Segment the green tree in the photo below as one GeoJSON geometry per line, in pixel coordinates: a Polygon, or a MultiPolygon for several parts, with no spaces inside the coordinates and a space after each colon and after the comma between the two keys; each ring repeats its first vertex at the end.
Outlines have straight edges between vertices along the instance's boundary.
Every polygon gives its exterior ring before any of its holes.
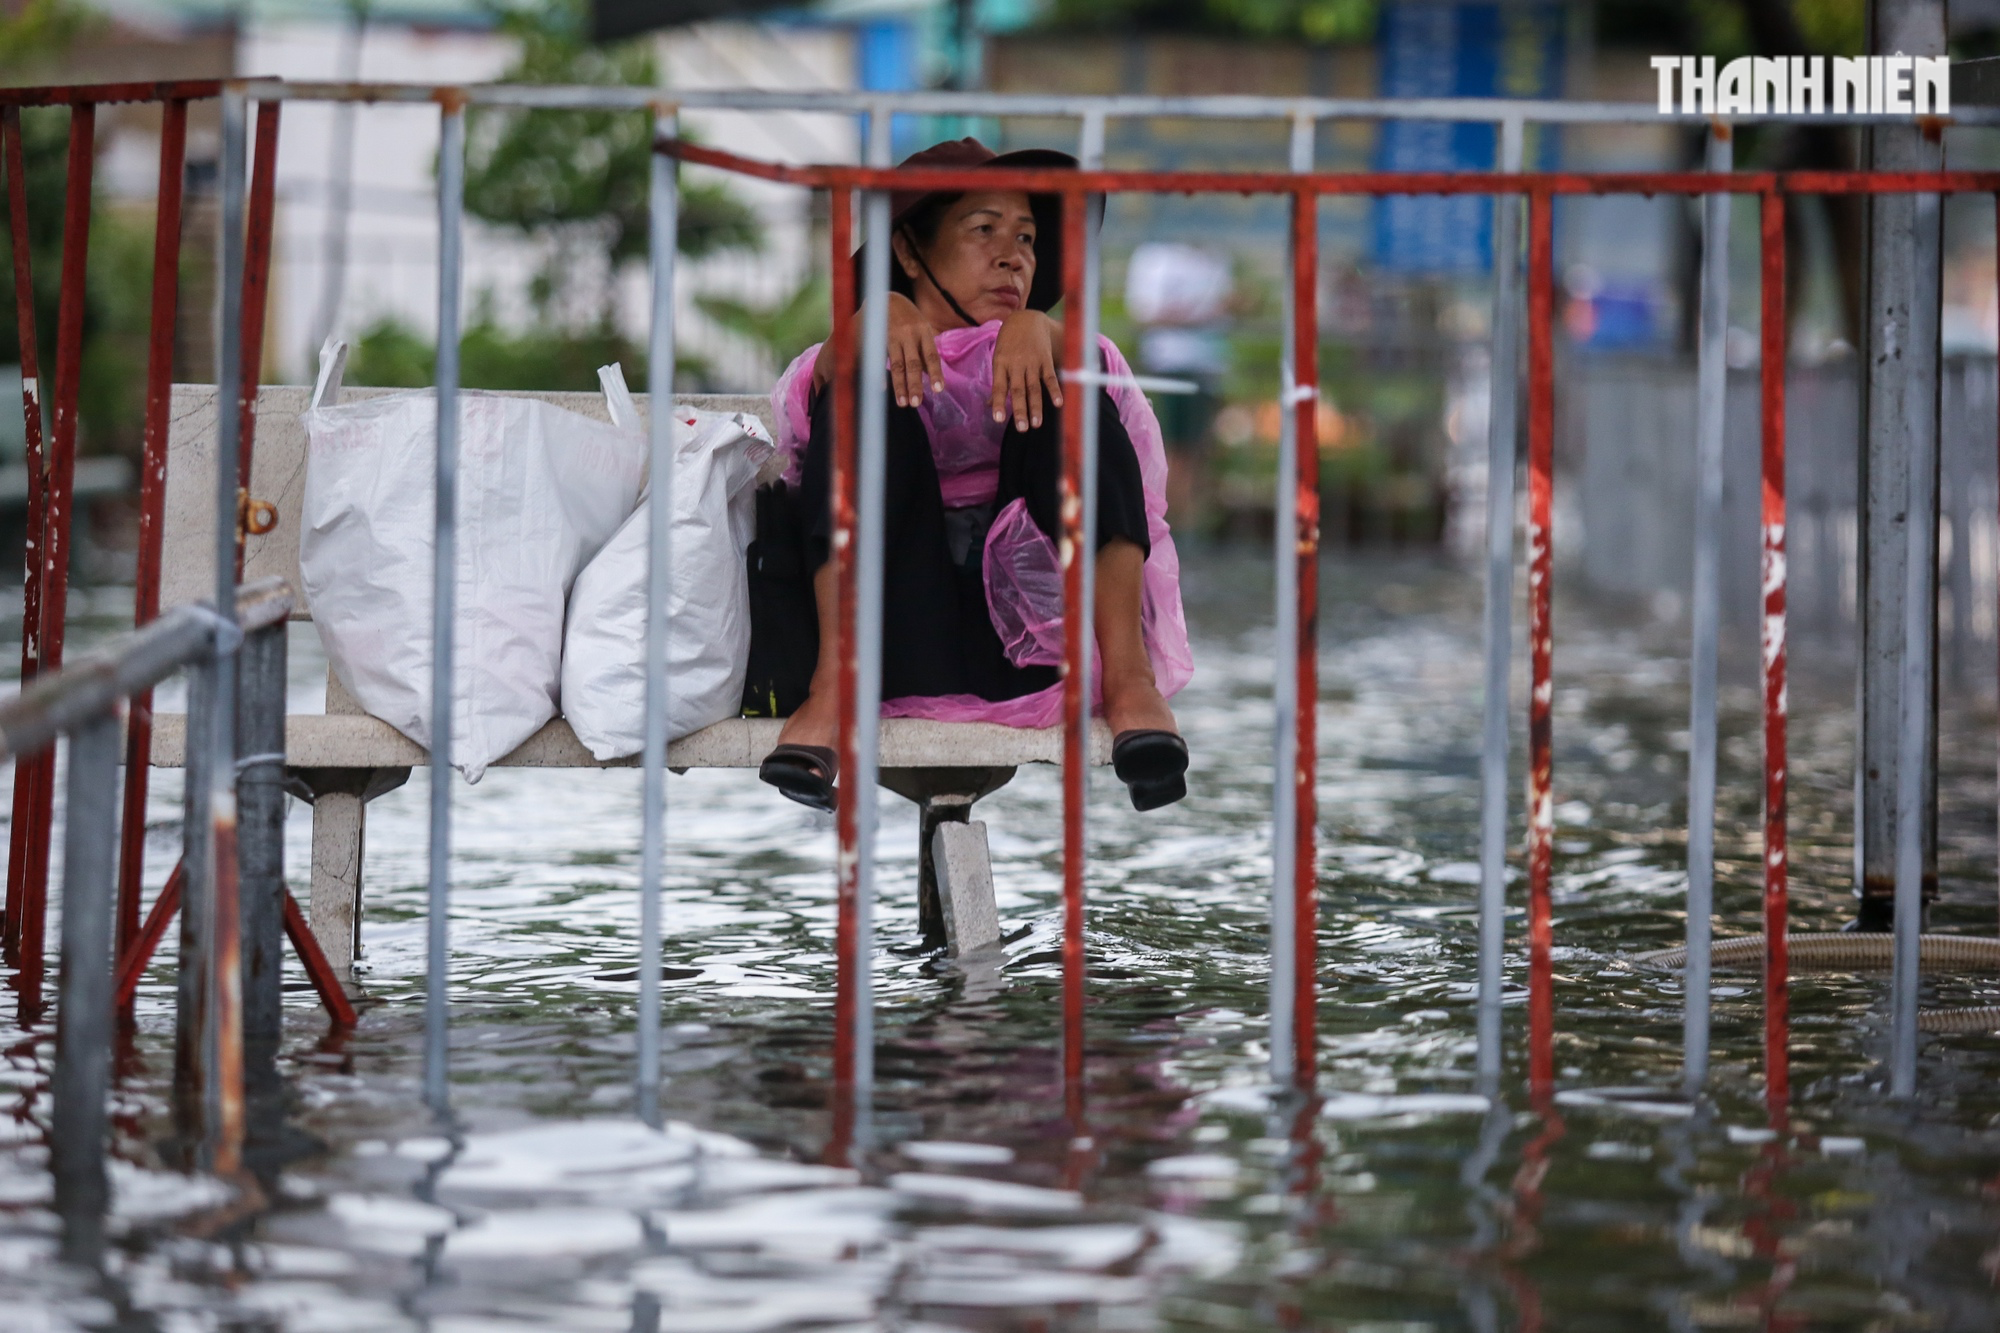
{"type": "Polygon", "coordinates": [[[792,293],[768,306],[754,306],[733,297],[699,296],[696,302],[701,311],[723,329],[748,339],[765,351],[781,369],[809,346],[826,338],[829,329],[829,286],[824,274],[814,274],[795,288],[792,293]]]}
{"type": "MultiPolygon", "coordinates": [[[[551,255],[530,291],[544,316],[568,314],[586,324],[609,322],[614,281],[601,282],[592,293],[576,289],[607,267],[578,262],[587,254],[607,255],[609,274],[647,257],[652,126],[650,114],[630,111],[569,111],[478,108],[468,114],[466,208],[483,220],[553,242],[551,255]]],[[[502,77],[505,82],[607,86],[654,86],[658,76],[649,48],[635,42],[596,48],[584,40],[584,9],[576,0],[563,0],[545,9],[507,11],[500,27],[521,41],[521,55],[502,77]]],[[[755,213],[723,185],[691,182],[682,192],[678,249],[693,259],[730,249],[758,250],[763,240],[755,213]]]]}
{"type": "MultiPolygon", "coordinates": [[[[141,432],[152,260],[151,210],[116,210],[93,198],[86,275],[79,401],[79,446],[85,452],[137,454],[141,432]]],[[[53,381],[58,325],[70,115],[61,108],[26,108],[21,114],[28,245],[39,357],[44,381],[53,381]]],[[[34,0],[0,20],[0,83],[21,84],[53,78],[64,54],[99,21],[69,0],[34,0]]],[[[11,227],[0,227],[0,364],[21,361],[11,227]]],[[[0,411],[15,411],[10,401],[0,411]]]]}

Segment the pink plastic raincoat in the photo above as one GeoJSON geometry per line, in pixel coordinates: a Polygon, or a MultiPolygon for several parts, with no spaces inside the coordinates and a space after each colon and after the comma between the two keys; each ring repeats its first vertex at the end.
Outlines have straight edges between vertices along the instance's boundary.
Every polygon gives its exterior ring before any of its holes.
{"type": "MultiPolygon", "coordinates": [[[[936,346],[944,369],[944,394],[927,392],[919,409],[931,441],[945,507],[959,508],[991,502],[997,493],[1000,444],[1006,426],[991,419],[992,356],[1001,326],[996,322],[939,333],[936,346]]],[[[1018,499],[995,516],[985,547],[984,574],[990,616],[1008,655],[1017,666],[1057,664],[1061,659],[1063,625],[1060,569],[1055,545],[1033,522],[1018,499]]],[[[1172,698],[1192,677],[1193,666],[1180,595],[1178,558],[1165,517],[1167,464],[1159,424],[1143,392],[1129,385],[1115,385],[1109,390],[1120,420],[1132,440],[1140,466],[1151,547],[1142,579],[1142,622],[1145,640],[1160,692],[1172,698]]],[[[969,695],[915,696],[883,701],[882,716],[989,722],[1022,727],[1051,726],[1061,719],[1061,686],[997,703],[969,695]]],[[[795,486],[809,431],[812,374],[822,344],[806,350],[783,372],[773,393],[778,448],[789,458],[786,480],[795,486]]],[[[1111,340],[1100,338],[1104,369],[1111,376],[1130,377],[1130,366],[1111,340]]]]}

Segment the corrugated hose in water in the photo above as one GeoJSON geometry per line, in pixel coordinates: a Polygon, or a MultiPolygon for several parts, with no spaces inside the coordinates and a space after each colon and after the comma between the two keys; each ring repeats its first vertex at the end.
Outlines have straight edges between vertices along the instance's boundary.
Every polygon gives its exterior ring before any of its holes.
{"type": "MultiPolygon", "coordinates": [[[[1787,935],[1789,965],[1800,970],[1846,971],[1889,970],[1893,964],[1894,936],[1886,933],[1818,933],[1787,935]]],[[[1919,967],[1924,972],[1951,973],[2000,970],[2000,940],[1966,936],[1924,935],[1919,938],[1919,967]]],[[[2000,1031],[2000,1005],[1923,1011],[1919,1015],[1919,1030],[1936,1033],[1966,1033],[2000,1031]]],[[[1722,968],[1762,966],[1766,941],[1761,934],[1718,941],[1711,947],[1711,965],[1722,968]]],[[[1640,955],[1637,961],[1668,969],[1683,969],[1688,958],[1685,946],[1640,955]]]]}

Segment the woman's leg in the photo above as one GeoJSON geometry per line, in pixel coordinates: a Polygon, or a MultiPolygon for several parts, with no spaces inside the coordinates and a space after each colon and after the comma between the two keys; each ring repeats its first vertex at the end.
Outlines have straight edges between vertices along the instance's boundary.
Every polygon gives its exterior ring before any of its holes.
{"type": "Polygon", "coordinates": [[[839,629],[837,612],[836,569],[834,561],[826,560],[814,574],[812,582],[819,624],[819,649],[807,698],[787,719],[779,737],[779,743],[835,747],[838,731],[837,704],[837,673],[839,658],[839,629]]]}
{"type": "MultiPolygon", "coordinates": [[[[1093,400],[1099,415],[1098,524],[1095,627],[1103,679],[1104,715],[1114,734],[1131,730],[1178,731],[1175,719],[1156,682],[1143,634],[1143,568],[1150,548],[1142,480],[1135,449],[1108,392],[1100,391],[1093,400]]],[[[998,504],[1025,497],[1030,517],[1053,539],[1058,540],[1062,426],[1061,409],[1049,409],[1041,426],[1020,433],[1011,428],[1003,443],[998,504]]]]}
{"type": "MultiPolygon", "coordinates": [[[[890,404],[887,409],[884,562],[882,697],[958,693],[966,688],[959,637],[950,630],[960,619],[960,590],[950,561],[941,494],[930,444],[918,411],[890,404]]],[[[819,629],[819,646],[807,699],[788,718],[779,743],[832,746],[837,735],[836,686],[839,657],[835,563],[831,560],[831,394],[823,392],[814,406],[811,433],[801,467],[800,513],[807,527],[807,560],[815,565],[811,580],[819,629]]]]}
{"type": "Polygon", "coordinates": [[[1105,719],[1113,734],[1142,729],[1178,731],[1172,710],[1158,688],[1143,636],[1142,611],[1144,553],[1130,540],[1119,536],[1100,548],[1096,564],[1095,630],[1100,656],[1105,719]]]}

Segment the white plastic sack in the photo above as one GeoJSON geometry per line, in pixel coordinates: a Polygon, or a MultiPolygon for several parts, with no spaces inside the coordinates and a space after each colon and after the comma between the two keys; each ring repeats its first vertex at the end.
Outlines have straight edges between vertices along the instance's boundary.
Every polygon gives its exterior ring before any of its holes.
{"type": "MultiPolygon", "coordinates": [[[[452,761],[471,782],[556,715],[566,595],[579,572],[632,512],[645,481],[646,440],[618,366],[599,370],[613,425],[535,399],[461,392],[452,761]]],[[[431,733],[436,405],[432,389],[337,403],[347,347],[328,341],[311,408],[302,416],[309,442],[300,549],[301,569],[314,620],[337,677],[363,708],[425,746],[431,733]]]]}
{"type": "MultiPolygon", "coordinates": [[[[776,450],[763,424],[751,415],[708,412],[679,407],[676,411],[667,645],[668,733],[670,741],[740,713],[750,636],[746,551],[754,533],[754,483],[776,450]]],[[[649,560],[649,505],[643,502],[574,582],[569,608],[561,683],[563,712],[581,742],[601,761],[639,753],[644,739],[645,621],[649,560]]]]}

